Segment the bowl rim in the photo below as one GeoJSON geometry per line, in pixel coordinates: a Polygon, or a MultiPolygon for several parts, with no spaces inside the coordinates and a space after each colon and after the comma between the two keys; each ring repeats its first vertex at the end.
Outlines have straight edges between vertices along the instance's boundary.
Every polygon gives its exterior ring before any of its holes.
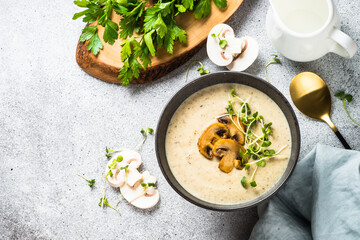
{"type": "MultiPolygon", "coordinates": [[[[295,112],[287,99],[276,87],[263,79],[254,75],[248,73],[240,72],[219,71],[215,73],[211,73],[200,77],[188,83],[182,87],[168,100],[159,117],[156,129],[155,138],[155,150],[158,164],[164,177],[172,188],[183,198],[199,207],[216,211],[233,211],[251,208],[271,198],[286,184],[293,172],[297,164],[299,156],[301,143],[300,130],[298,121],[295,112]],[[256,81],[258,81],[270,88],[278,94],[288,110],[294,122],[295,129],[291,129],[290,125],[289,125],[290,131],[295,131],[296,139],[292,139],[292,148],[296,143],[296,150],[294,157],[294,162],[289,170],[282,183],[277,186],[276,187],[277,181],[274,186],[264,193],[253,199],[248,201],[235,204],[218,204],[206,201],[198,198],[184,189],[187,193],[200,201],[211,204],[212,206],[205,205],[195,200],[190,198],[184,194],[177,188],[168,175],[161,161],[159,146],[160,137],[158,130],[161,126],[164,115],[169,110],[171,102],[178,97],[185,90],[204,81],[211,76],[215,76],[217,75],[223,76],[226,75],[233,75],[244,76],[252,78],[256,81]],[[272,189],[272,192],[262,199],[260,199],[249,204],[245,204],[257,199],[272,189]]],[[[176,108],[172,116],[177,110],[180,105],[187,99],[194,94],[208,87],[223,83],[238,84],[248,86],[247,84],[241,83],[228,82],[225,80],[221,82],[207,85],[206,87],[200,88],[186,97],[176,108]]],[[[280,106],[267,93],[253,86],[249,86],[261,92],[265,94],[274,101],[276,105],[280,106]]],[[[289,124],[288,119],[286,115],[287,123],[289,124]]],[[[288,165],[284,173],[285,175],[288,165]]],[[[279,181],[284,175],[282,175],[279,181]]],[[[285,114],[282,109],[281,111],[285,114]]],[[[166,127],[167,130],[168,125],[166,127]]]]}

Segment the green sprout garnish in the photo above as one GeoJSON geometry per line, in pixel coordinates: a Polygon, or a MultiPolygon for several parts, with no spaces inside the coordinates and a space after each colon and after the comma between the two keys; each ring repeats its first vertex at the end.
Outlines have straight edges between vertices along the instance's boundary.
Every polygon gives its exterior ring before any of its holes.
{"type": "Polygon", "coordinates": [[[146,183],[142,182],[141,185],[144,189],[145,192],[149,187],[155,187],[155,183],[146,183]]]}
{"type": "Polygon", "coordinates": [[[151,134],[151,136],[154,132],[155,131],[151,128],[147,128],[146,130],[142,129],[141,129],[140,133],[141,131],[141,133],[144,137],[143,144],[145,142],[147,138],[147,134],[151,134]]]}
{"type": "Polygon", "coordinates": [[[241,183],[244,188],[246,188],[247,184],[250,184],[251,187],[256,187],[257,185],[254,179],[255,174],[257,170],[257,167],[256,167],[249,181],[246,181],[246,177],[244,175],[242,179],[241,178],[241,183]]]}
{"type": "Polygon", "coordinates": [[[276,63],[281,64],[281,62],[279,58],[278,59],[278,55],[274,54],[269,55],[273,57],[273,58],[269,63],[268,62],[264,68],[265,75],[268,82],[270,82],[270,81],[267,74],[267,67],[272,64],[276,63]]]}
{"type": "Polygon", "coordinates": [[[352,121],[356,124],[360,126],[360,123],[353,119],[350,115],[346,107],[346,102],[350,103],[353,99],[353,96],[349,94],[345,94],[345,92],[344,91],[337,93],[335,96],[341,100],[342,100],[343,104],[343,107],[347,115],[350,119],[352,121]]]}
{"type": "Polygon", "coordinates": [[[233,124],[244,134],[246,151],[245,153],[240,150],[239,154],[242,158],[241,162],[245,169],[246,170],[250,169],[250,164],[257,164],[250,180],[248,182],[244,176],[240,183],[245,187],[249,183],[252,187],[256,187],[257,185],[254,179],[255,174],[254,174],[258,167],[266,167],[266,160],[280,156],[279,154],[286,146],[282,147],[277,153],[274,149],[269,149],[272,143],[270,139],[273,133],[271,127],[273,122],[265,122],[264,117],[257,112],[253,113],[247,100],[244,100],[237,96],[235,89],[231,89],[230,94],[230,98],[227,103],[228,105],[226,109],[233,124]],[[252,129],[256,126],[261,130],[261,135],[256,134],[252,129]],[[245,126],[245,131],[241,126],[239,119],[245,126]],[[232,116],[238,117],[236,119],[232,116]]]}
{"type": "Polygon", "coordinates": [[[219,40],[219,44],[220,48],[225,49],[225,47],[226,47],[228,43],[227,40],[224,39],[220,39],[220,35],[223,29],[216,35],[217,34],[213,33],[211,35],[212,37],[219,40]]]}
{"type": "Polygon", "coordinates": [[[106,157],[109,158],[111,157],[111,153],[115,150],[108,149],[106,146],[106,157]]]}
{"type": "Polygon", "coordinates": [[[188,74],[191,67],[195,64],[200,64],[200,67],[196,70],[198,71],[200,75],[204,75],[209,73],[211,72],[207,69],[204,69],[204,67],[202,63],[203,62],[201,62],[197,60],[195,61],[193,61],[188,67],[186,73],[185,82],[187,82],[188,78],[188,74]]]}
{"type": "Polygon", "coordinates": [[[123,159],[123,158],[120,154],[118,157],[113,159],[112,163],[107,167],[110,169],[115,169],[118,163],[120,163],[123,159]]]}
{"type": "Polygon", "coordinates": [[[120,170],[125,170],[126,173],[128,170],[129,165],[127,165],[125,166],[120,168],[120,170]]]}
{"type": "Polygon", "coordinates": [[[109,207],[113,209],[120,215],[122,214],[114,207],[109,204],[107,198],[103,197],[105,198],[101,198],[99,204],[97,204],[101,207],[105,206],[104,205],[109,207]]]}
{"type": "Polygon", "coordinates": [[[91,187],[92,188],[95,183],[95,179],[92,179],[90,180],[79,174],[77,175],[82,178],[88,182],[89,187],[91,187]]]}

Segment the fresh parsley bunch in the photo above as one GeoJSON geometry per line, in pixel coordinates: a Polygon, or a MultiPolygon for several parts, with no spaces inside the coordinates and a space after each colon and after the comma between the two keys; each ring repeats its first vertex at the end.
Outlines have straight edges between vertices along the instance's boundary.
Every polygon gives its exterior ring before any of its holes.
{"type": "MultiPolygon", "coordinates": [[[[98,24],[105,28],[102,38],[109,44],[113,45],[117,39],[124,39],[121,43],[122,48],[120,54],[121,60],[124,64],[117,78],[121,79],[123,85],[128,85],[134,78],[138,78],[141,70],[146,70],[151,64],[151,60],[150,55],[155,56],[159,48],[164,48],[169,54],[173,54],[173,49],[175,42],[187,43],[187,32],[179,26],[174,19],[177,15],[187,12],[193,12],[194,16],[198,19],[207,17],[211,11],[211,0],[160,0],[150,7],[147,0],[75,0],[74,3],[85,10],[75,14],[73,20],[83,17],[83,21],[90,24],[97,20],[96,25],[92,26],[87,25],[82,31],[80,38],[80,42],[89,41],[86,48],[96,56],[103,47],[98,34],[98,24]],[[114,12],[122,17],[119,23],[112,21],[111,16],[114,12]],[[136,32],[136,36],[132,35],[136,32]]],[[[220,8],[227,8],[227,0],[213,0],[216,6],[220,8]]]]}

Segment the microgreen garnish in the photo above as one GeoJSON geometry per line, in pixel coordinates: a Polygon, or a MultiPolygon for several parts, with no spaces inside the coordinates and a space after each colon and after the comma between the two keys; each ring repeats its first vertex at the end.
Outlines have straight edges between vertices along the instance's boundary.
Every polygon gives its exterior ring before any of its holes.
{"type": "Polygon", "coordinates": [[[125,170],[126,173],[128,170],[129,165],[127,165],[125,166],[120,168],[121,170],[125,170]]]}
{"type": "Polygon", "coordinates": [[[120,154],[118,157],[113,159],[112,163],[107,167],[110,169],[115,169],[118,163],[120,163],[123,159],[123,158],[120,154]]]}
{"type": "Polygon", "coordinates": [[[269,55],[273,57],[273,58],[269,63],[268,62],[264,68],[265,75],[268,82],[270,82],[270,81],[267,74],[267,67],[272,64],[276,63],[281,64],[281,62],[279,58],[278,59],[278,55],[274,54],[269,55]]]}
{"type": "Polygon", "coordinates": [[[106,177],[108,176],[113,177],[113,174],[111,169],[107,172],[106,177]]]}
{"type": "Polygon", "coordinates": [[[77,175],[87,181],[89,186],[92,187],[93,187],[93,186],[95,183],[95,179],[92,179],[90,180],[79,174],[77,175]]]}
{"type": "Polygon", "coordinates": [[[147,128],[146,130],[142,129],[141,129],[140,133],[141,131],[141,133],[144,137],[143,144],[145,142],[147,138],[147,134],[151,134],[151,136],[154,132],[155,131],[151,128],[147,128]]]}
{"type": "Polygon", "coordinates": [[[144,189],[145,192],[149,187],[155,187],[155,183],[148,183],[142,182],[141,185],[144,189]]]}
{"type": "Polygon", "coordinates": [[[343,107],[347,115],[350,119],[352,121],[356,124],[360,126],[360,123],[353,119],[350,115],[346,107],[346,102],[350,103],[353,99],[353,96],[349,94],[345,94],[345,92],[343,91],[340,92],[335,95],[335,96],[341,100],[342,100],[343,104],[343,107]]]}
{"type": "Polygon", "coordinates": [[[217,35],[214,33],[211,34],[211,38],[212,37],[218,40],[219,42],[219,44],[220,48],[225,49],[225,47],[226,47],[228,43],[227,40],[223,39],[220,38],[220,33],[221,35],[222,29],[217,35]]]}
{"type": "Polygon", "coordinates": [[[115,150],[108,149],[106,146],[106,157],[109,158],[111,157],[111,153],[115,150]]]}
{"type": "Polygon", "coordinates": [[[210,71],[206,69],[204,69],[204,67],[202,63],[202,62],[195,60],[197,61],[193,61],[192,64],[191,62],[187,69],[186,73],[185,82],[187,82],[188,76],[189,71],[192,66],[196,64],[200,64],[200,67],[196,70],[198,71],[200,75],[204,75],[210,73],[210,71]]]}
{"type": "Polygon", "coordinates": [[[242,179],[241,178],[241,183],[244,188],[246,188],[247,184],[250,184],[251,187],[256,187],[257,185],[256,181],[254,179],[255,174],[257,170],[257,167],[256,167],[249,181],[246,181],[246,177],[244,175],[242,179]]]}
{"type": "Polygon", "coordinates": [[[267,148],[272,144],[269,138],[273,135],[271,127],[273,122],[265,122],[264,117],[257,112],[253,113],[248,102],[249,99],[245,100],[240,98],[236,93],[235,89],[231,89],[230,94],[230,98],[227,103],[228,105],[226,109],[229,115],[231,120],[236,127],[245,135],[245,144],[246,152],[244,153],[240,150],[240,155],[242,159],[242,165],[245,166],[245,170],[249,169],[251,164],[257,164],[250,180],[247,182],[245,176],[242,178],[241,183],[245,188],[248,183],[253,187],[256,187],[257,185],[254,179],[255,171],[260,167],[266,167],[266,160],[277,157],[283,157],[279,154],[286,146],[282,147],[279,151],[275,152],[275,150],[267,148]],[[238,120],[240,119],[245,126],[246,131],[243,130],[239,121],[238,123],[233,116],[236,116],[238,120]],[[261,130],[261,135],[256,134],[252,129],[256,126],[261,130]],[[249,161],[243,161],[246,157],[249,161]]]}
{"type": "MultiPolygon", "coordinates": [[[[156,54],[162,47],[168,54],[173,54],[174,46],[176,42],[187,43],[187,32],[174,20],[175,16],[188,12],[192,12],[196,19],[205,18],[211,13],[211,0],[182,0],[156,1],[149,7],[148,1],[138,0],[75,0],[74,3],[78,6],[86,9],[72,16],[74,20],[83,17],[83,21],[88,24],[82,31],[80,38],[81,42],[88,41],[87,47],[95,56],[104,47],[99,37],[98,26],[100,25],[104,27],[103,40],[112,45],[118,39],[122,39],[121,46],[122,46],[120,55],[123,66],[120,70],[118,77],[121,81],[123,85],[128,85],[134,78],[138,78],[142,69],[146,70],[151,63],[151,56],[156,56],[156,54]],[[119,23],[112,21],[110,16],[114,13],[120,16],[121,19],[119,23]],[[88,25],[98,20],[95,26],[88,25]],[[134,32],[137,33],[137,37],[133,36],[134,32]]],[[[218,8],[227,8],[227,0],[212,0],[218,8]]]]}
{"type": "Polygon", "coordinates": [[[112,206],[108,203],[108,199],[106,198],[100,198],[100,201],[98,205],[101,207],[105,206],[104,205],[109,207],[116,211],[120,216],[121,214],[116,208],[112,206]]]}

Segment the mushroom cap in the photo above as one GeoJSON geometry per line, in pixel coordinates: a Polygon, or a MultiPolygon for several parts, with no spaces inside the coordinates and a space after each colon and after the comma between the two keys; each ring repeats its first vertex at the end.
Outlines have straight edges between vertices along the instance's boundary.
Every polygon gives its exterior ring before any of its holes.
{"type": "Polygon", "coordinates": [[[219,139],[214,145],[213,150],[213,154],[216,156],[221,157],[221,160],[218,167],[222,171],[226,173],[227,173],[231,172],[234,167],[234,161],[237,160],[241,160],[240,150],[242,150],[243,149],[241,145],[237,142],[231,139],[219,139]]]}
{"type": "Polygon", "coordinates": [[[238,117],[234,115],[232,117],[233,120],[232,122],[229,115],[225,115],[223,116],[222,116],[217,119],[218,121],[219,122],[225,125],[229,130],[229,137],[234,140],[243,145],[244,145],[245,141],[245,137],[243,133],[244,131],[245,133],[245,128],[244,124],[240,121],[238,117]],[[239,128],[233,123],[233,121],[236,123],[237,124],[242,128],[243,132],[239,130],[239,128]]]}
{"type": "Polygon", "coordinates": [[[226,66],[230,71],[243,71],[245,70],[254,63],[258,56],[259,52],[259,46],[257,42],[254,38],[247,36],[244,37],[240,40],[246,43],[245,50],[234,59],[230,64],[226,66]]]}
{"type": "Polygon", "coordinates": [[[214,143],[220,139],[225,138],[227,138],[229,134],[229,130],[228,129],[224,124],[220,123],[215,123],[213,124],[212,124],[203,132],[198,141],[198,145],[199,151],[202,155],[209,159],[212,159],[213,155],[213,151],[212,151],[214,143]]]}
{"type": "Polygon", "coordinates": [[[228,25],[226,24],[219,24],[215,26],[210,30],[207,40],[207,53],[210,60],[215,64],[219,66],[226,66],[230,64],[233,60],[233,57],[231,53],[226,51],[219,46],[219,44],[218,39],[211,36],[213,34],[217,35],[216,36],[220,33],[220,39],[225,39],[228,41],[233,38],[235,37],[233,29],[228,25]]]}
{"type": "MultiPolygon", "coordinates": [[[[149,195],[147,195],[145,191],[144,193],[144,189],[141,185],[141,182],[137,182],[133,187],[131,187],[127,184],[124,185],[120,187],[120,190],[123,196],[128,202],[136,207],[143,209],[147,209],[152,207],[156,205],[158,203],[160,196],[159,191],[153,188],[149,190],[149,195]]],[[[146,172],[142,173],[142,178],[144,183],[156,183],[156,177],[150,175],[149,171],[144,171],[146,172]]]]}

